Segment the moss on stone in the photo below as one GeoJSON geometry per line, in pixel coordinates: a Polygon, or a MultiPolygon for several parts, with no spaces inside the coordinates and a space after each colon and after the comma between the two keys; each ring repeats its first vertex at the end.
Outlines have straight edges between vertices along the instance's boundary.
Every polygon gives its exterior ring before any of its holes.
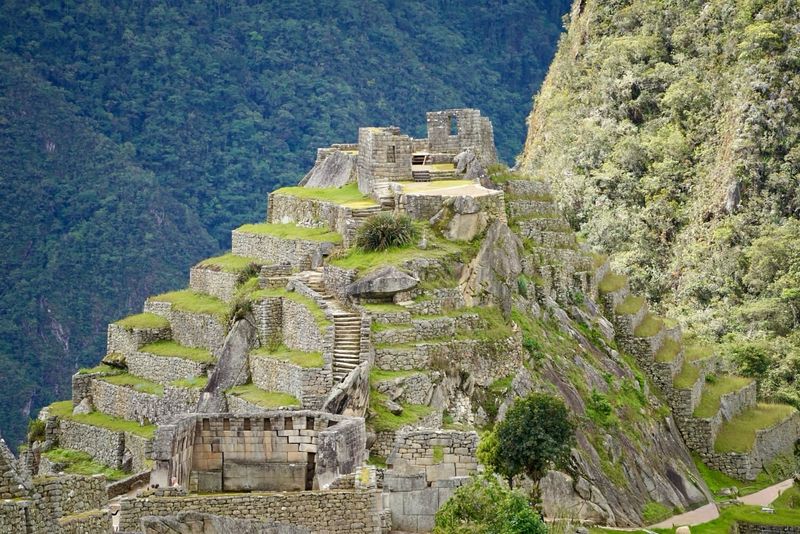
{"type": "Polygon", "coordinates": [[[142,313],[138,314],[132,315],[118,321],[115,324],[124,328],[127,330],[142,329],[162,329],[170,326],[168,321],[162,317],[152,313],[142,313]]]}
{"type": "Polygon", "coordinates": [[[254,384],[251,383],[230,388],[226,393],[240,398],[250,403],[258,405],[265,408],[277,408],[285,406],[300,406],[300,401],[292,395],[282,392],[266,391],[259,388],[254,384]]]}
{"type": "Polygon", "coordinates": [[[207,349],[183,346],[172,340],[162,340],[142,346],[139,350],[142,352],[164,357],[172,357],[185,359],[200,363],[213,363],[216,359],[207,349]]]}
{"type": "Polygon", "coordinates": [[[727,375],[722,375],[717,377],[712,381],[706,381],[699,404],[694,411],[694,417],[703,418],[713,417],[718,411],[721,405],[721,399],[723,395],[734,392],[743,388],[751,383],[752,379],[742,377],[727,375]]]}
{"type": "Polygon", "coordinates": [[[734,452],[749,452],[752,448],[755,441],[756,432],[761,429],[766,429],[774,426],[788,418],[796,409],[789,405],[758,403],[758,405],[738,415],[731,420],[724,422],[719,431],[714,445],[715,451],[719,453],[734,452]]]}
{"type": "Polygon", "coordinates": [[[47,408],[50,415],[88,425],[95,426],[118,432],[127,432],[148,439],[152,438],[156,429],[156,425],[141,425],[137,422],[120,418],[99,412],[92,412],[88,414],[72,414],[73,404],[71,400],[67,400],[54,403],[47,408]]]}
{"type": "Polygon", "coordinates": [[[268,358],[274,359],[294,364],[304,368],[321,368],[324,364],[323,356],[321,352],[307,352],[290,349],[283,344],[275,348],[265,347],[254,350],[251,354],[252,356],[268,358]]]}
{"type": "Polygon", "coordinates": [[[230,311],[230,306],[223,301],[212,296],[194,291],[190,289],[185,289],[165,293],[149,298],[148,301],[167,302],[172,303],[173,309],[186,312],[213,315],[225,322],[230,311]]]}
{"type": "Polygon", "coordinates": [[[369,415],[368,422],[371,427],[377,432],[398,430],[402,427],[414,424],[424,417],[431,414],[434,410],[430,406],[402,403],[403,411],[398,415],[392,414],[384,404],[387,398],[385,394],[380,393],[375,390],[370,390],[369,415]]]}

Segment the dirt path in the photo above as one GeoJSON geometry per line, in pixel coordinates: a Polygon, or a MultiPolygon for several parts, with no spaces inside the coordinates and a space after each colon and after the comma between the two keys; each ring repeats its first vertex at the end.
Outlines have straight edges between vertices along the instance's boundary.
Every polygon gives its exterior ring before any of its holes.
{"type": "Polygon", "coordinates": [[[692,526],[710,521],[719,517],[719,513],[716,504],[710,503],[701,507],[686,513],[674,516],[666,520],[651,526],[647,528],[668,528],[680,526],[692,526]]]}
{"type": "Polygon", "coordinates": [[[739,500],[743,503],[748,505],[765,506],[771,504],[784,491],[793,486],[793,479],[789,479],[747,496],[739,497],[739,500]]]}

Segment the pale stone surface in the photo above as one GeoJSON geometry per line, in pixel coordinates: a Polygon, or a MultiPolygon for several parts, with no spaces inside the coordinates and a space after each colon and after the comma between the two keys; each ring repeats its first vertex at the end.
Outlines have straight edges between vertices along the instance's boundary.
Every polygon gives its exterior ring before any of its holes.
{"type": "Polygon", "coordinates": [[[360,298],[389,298],[398,292],[407,291],[417,286],[419,280],[401,271],[393,266],[386,266],[370,273],[348,286],[346,291],[349,296],[360,298]]]}
{"type": "Polygon", "coordinates": [[[334,151],[320,162],[316,163],[299,184],[306,187],[314,187],[337,188],[345,185],[356,180],[357,156],[354,154],[349,154],[339,151],[334,151]]]}

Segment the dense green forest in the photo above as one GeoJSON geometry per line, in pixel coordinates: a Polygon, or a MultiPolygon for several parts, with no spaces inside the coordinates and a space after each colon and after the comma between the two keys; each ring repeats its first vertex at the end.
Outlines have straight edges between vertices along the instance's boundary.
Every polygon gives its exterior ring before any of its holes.
{"type": "Polygon", "coordinates": [[[800,51],[800,5],[797,1],[725,0],[679,2],[650,0],[588,1],[577,2],[548,76],[536,98],[521,167],[551,180],[574,226],[582,231],[589,245],[611,253],[617,267],[631,275],[637,289],[647,291],[649,299],[696,334],[719,343],[735,371],[758,379],[762,397],[800,405],[800,260],[800,51]]]}
{"type": "Polygon", "coordinates": [[[26,420],[39,406],[68,394],[71,372],[102,357],[106,322],[139,309],[145,295],[186,284],[186,269],[196,260],[228,247],[231,228],[264,217],[265,194],[278,185],[295,183],[311,165],[318,145],[354,140],[358,126],[395,124],[416,135],[423,135],[425,110],[462,106],[478,107],[493,120],[500,156],[510,162],[523,144],[525,114],[552,58],[568,0],[439,1],[176,2],[10,1],[0,5],[0,182],[3,188],[0,230],[2,288],[0,308],[0,426],[7,441],[19,443],[26,420]]]}

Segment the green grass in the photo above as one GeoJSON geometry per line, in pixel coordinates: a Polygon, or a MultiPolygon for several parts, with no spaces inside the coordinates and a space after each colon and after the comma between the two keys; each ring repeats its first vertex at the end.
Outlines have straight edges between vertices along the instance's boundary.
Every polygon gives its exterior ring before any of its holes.
{"type": "Polygon", "coordinates": [[[153,437],[157,425],[141,425],[137,422],[124,419],[98,412],[94,412],[87,414],[72,414],[73,406],[71,399],[54,403],[49,406],[49,413],[54,416],[75,421],[79,423],[105,428],[112,431],[123,432],[128,432],[149,439],[153,437]]]}
{"type": "Polygon", "coordinates": [[[127,373],[122,373],[120,374],[100,377],[99,379],[109,383],[121,386],[130,387],[136,391],[159,396],[163,396],[164,388],[159,384],[137,376],[127,373]]]}
{"type": "Polygon", "coordinates": [[[773,466],[768,466],[766,470],[758,475],[757,479],[753,481],[741,481],[731,477],[726,474],[711,468],[704,464],[699,456],[693,453],[692,456],[699,473],[713,494],[717,494],[724,488],[737,487],[740,495],[748,495],[757,492],[786,478],[785,473],[779,472],[771,475],[766,472],[771,470],[773,466]]]}
{"type": "Polygon", "coordinates": [[[681,344],[678,342],[671,338],[666,338],[657,352],[655,358],[657,362],[665,363],[674,361],[681,349],[681,344]]]}
{"type": "Polygon", "coordinates": [[[496,340],[505,339],[509,337],[513,334],[510,322],[506,321],[499,307],[493,306],[485,306],[481,307],[467,308],[458,310],[459,314],[464,313],[474,313],[478,315],[483,323],[483,327],[472,332],[473,337],[483,340],[496,340]]]}
{"type": "Polygon", "coordinates": [[[162,329],[170,326],[168,320],[162,317],[151,313],[142,313],[129,316],[114,323],[128,330],[139,329],[162,329]]]}
{"type": "Polygon", "coordinates": [[[250,293],[249,298],[252,300],[257,300],[265,298],[287,298],[304,306],[314,318],[321,331],[323,331],[333,323],[326,317],[324,310],[311,298],[293,291],[289,291],[283,288],[278,289],[261,289],[250,293]]]}
{"type": "Polygon", "coordinates": [[[413,424],[434,411],[432,407],[428,406],[402,403],[403,411],[400,415],[393,415],[383,404],[387,397],[375,390],[371,390],[369,404],[369,416],[368,423],[376,432],[396,430],[404,426],[413,424]]]}
{"type": "Polygon", "coordinates": [[[200,363],[211,363],[215,361],[214,356],[206,349],[183,346],[176,342],[171,340],[164,340],[145,345],[139,349],[139,351],[159,356],[180,358],[200,363]]]}
{"type": "Polygon", "coordinates": [[[723,395],[736,391],[746,386],[752,382],[752,379],[728,375],[722,375],[717,377],[714,381],[707,381],[704,386],[702,395],[699,403],[694,412],[694,416],[700,418],[706,418],[713,417],[719,410],[721,403],[721,399],[723,395]]]}
{"type": "Polygon", "coordinates": [[[434,445],[433,449],[433,453],[432,455],[434,464],[438,464],[443,462],[444,455],[444,451],[443,446],[439,445],[434,445]]]}
{"type": "Polygon", "coordinates": [[[387,265],[400,265],[405,262],[414,259],[440,259],[461,254],[470,248],[468,243],[459,243],[448,241],[444,239],[428,235],[427,248],[421,249],[415,246],[395,247],[379,251],[372,251],[368,252],[356,247],[351,248],[337,257],[333,257],[329,263],[335,266],[347,269],[357,269],[363,273],[375,268],[387,265]]]}
{"type": "Polygon", "coordinates": [[[367,304],[363,304],[362,307],[368,312],[381,314],[386,313],[399,313],[409,311],[405,307],[392,303],[371,303],[367,304]]]}
{"type": "Polygon", "coordinates": [[[298,226],[292,223],[283,224],[273,223],[260,223],[256,224],[246,224],[236,229],[239,232],[272,236],[287,239],[295,239],[311,241],[330,242],[338,244],[342,242],[342,235],[336,232],[333,232],[326,228],[310,228],[298,226]]]}
{"type": "Polygon", "coordinates": [[[772,504],[777,509],[781,509],[800,510],[800,489],[796,484],[783,492],[772,504]]]}
{"type": "Polygon", "coordinates": [[[230,309],[228,304],[217,298],[188,289],[183,290],[174,291],[161,294],[147,299],[152,301],[167,302],[171,303],[174,309],[187,312],[214,315],[221,319],[225,322],[230,309]]]}
{"type": "Polygon", "coordinates": [[[682,369],[675,378],[673,382],[674,387],[680,389],[690,389],[696,382],[700,376],[700,370],[694,365],[688,361],[684,361],[682,369]]]}
{"type": "Polygon", "coordinates": [[[671,509],[660,503],[652,501],[645,505],[642,511],[642,517],[646,525],[648,525],[657,523],[672,516],[673,512],[671,509]]]}
{"type": "Polygon", "coordinates": [[[664,327],[663,321],[653,314],[648,313],[634,331],[634,336],[639,337],[650,337],[655,335],[664,327]]]}
{"type": "Polygon", "coordinates": [[[180,379],[172,381],[170,384],[176,387],[196,389],[204,389],[208,382],[208,376],[196,376],[196,377],[180,379]]]}
{"type": "Polygon", "coordinates": [[[368,458],[367,463],[376,467],[385,469],[387,466],[387,461],[386,457],[382,456],[372,453],[371,452],[368,458]]]}
{"type": "Polygon", "coordinates": [[[323,356],[321,352],[307,352],[290,349],[284,345],[282,345],[273,350],[267,347],[263,347],[255,350],[250,354],[253,356],[270,358],[294,364],[304,368],[321,368],[324,364],[323,356]]]}
{"type": "Polygon", "coordinates": [[[371,367],[369,378],[372,385],[378,382],[393,380],[397,378],[406,377],[419,373],[422,371],[410,370],[393,371],[380,369],[376,367],[371,367]]]}
{"type": "Polygon", "coordinates": [[[795,411],[793,407],[786,405],[760,403],[755,407],[740,414],[730,421],[725,422],[721,427],[714,445],[715,451],[719,453],[732,452],[747,452],[751,450],[754,443],[757,430],[771,427],[786,419],[789,415],[795,411]]]}
{"type": "Polygon", "coordinates": [[[66,449],[56,448],[43,453],[43,454],[49,461],[66,464],[64,471],[65,473],[89,476],[99,474],[104,475],[108,481],[120,480],[130,474],[120,470],[111,468],[93,460],[91,456],[85,452],[71,449],[66,449]]]}
{"type": "Polygon", "coordinates": [[[684,349],[685,358],[691,361],[695,361],[707,358],[713,356],[716,351],[714,345],[697,342],[693,342],[685,344],[684,349]]]}
{"type": "Polygon", "coordinates": [[[83,368],[78,371],[79,374],[93,374],[97,373],[112,374],[117,374],[123,371],[119,369],[102,363],[92,368],[83,368]]]}
{"type": "Polygon", "coordinates": [[[299,406],[301,402],[293,396],[282,392],[264,391],[252,383],[231,388],[226,393],[230,394],[256,405],[266,408],[276,408],[286,406],[299,406]]]}
{"type": "Polygon", "coordinates": [[[198,266],[220,271],[232,273],[238,273],[246,270],[252,265],[262,265],[266,263],[263,260],[235,255],[231,253],[206,259],[200,262],[198,266]]]}
{"type": "Polygon", "coordinates": [[[272,192],[276,194],[282,194],[300,198],[324,201],[333,203],[353,208],[377,206],[376,202],[359,192],[356,182],[339,188],[311,188],[295,186],[296,187],[285,187],[272,192]]]}
{"type": "Polygon", "coordinates": [[[639,311],[645,302],[644,297],[638,296],[629,295],[625,300],[616,307],[616,313],[622,315],[629,315],[634,314],[639,311]]]}
{"type": "Polygon", "coordinates": [[[371,322],[371,332],[381,332],[393,330],[402,330],[411,329],[412,325],[409,323],[387,323],[371,322]]]}
{"type": "Polygon", "coordinates": [[[604,277],[599,284],[598,288],[601,293],[610,293],[621,289],[627,282],[627,276],[609,272],[604,277]]]}

